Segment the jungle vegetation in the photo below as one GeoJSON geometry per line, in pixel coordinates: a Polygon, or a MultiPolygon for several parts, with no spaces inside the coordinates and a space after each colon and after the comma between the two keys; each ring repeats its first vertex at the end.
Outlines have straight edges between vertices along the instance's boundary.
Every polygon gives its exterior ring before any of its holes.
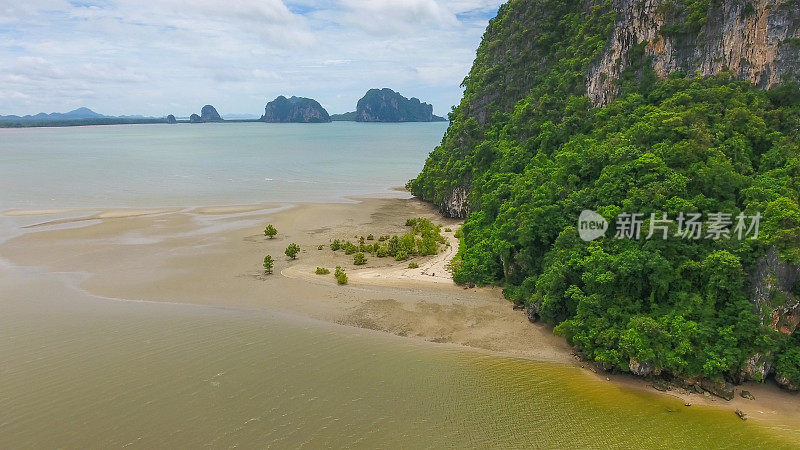
{"type": "MultiPolygon", "coordinates": [[[[451,124],[441,144],[431,153],[421,174],[408,185],[414,195],[442,206],[458,187],[468,191],[469,212],[462,230],[460,251],[452,264],[455,282],[502,285],[508,299],[527,306],[589,359],[626,372],[631,359],[652,362],[660,371],[677,376],[735,379],[753,354],[774,355],[776,372],[800,384],[800,336],[777,332],[769,326],[772,319],[750,301],[748,277],[768,248],[775,248],[784,262],[800,263],[800,151],[800,88],[790,81],[766,91],[726,73],[702,79],[679,71],[664,79],[658,78],[641,50],[620,79],[617,98],[602,107],[592,106],[584,86],[587,69],[597,60],[613,28],[615,14],[609,2],[586,11],[578,1],[546,0],[536,2],[513,1],[503,6],[489,25],[471,71],[464,81],[464,99],[450,114],[451,124]],[[680,213],[762,214],[758,239],[615,239],[613,226],[605,238],[585,243],[576,229],[578,215],[585,209],[596,211],[611,223],[623,212],[676,216],[680,213]]],[[[708,2],[679,1],[679,6],[693,16],[685,26],[693,30],[705,17],[696,16],[708,2]]]]}

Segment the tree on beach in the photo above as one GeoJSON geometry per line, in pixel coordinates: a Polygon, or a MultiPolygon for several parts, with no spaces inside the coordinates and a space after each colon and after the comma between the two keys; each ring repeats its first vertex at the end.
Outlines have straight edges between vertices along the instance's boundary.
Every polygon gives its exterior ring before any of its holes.
{"type": "Polygon", "coordinates": [[[348,283],[348,278],[344,270],[339,266],[337,266],[334,273],[334,277],[336,278],[338,284],[340,285],[344,285],[348,283]]]}
{"type": "Polygon", "coordinates": [[[275,227],[271,224],[270,224],[265,228],[264,232],[265,236],[270,237],[268,238],[273,239],[276,234],[277,236],[277,231],[275,227]]]}
{"type": "Polygon", "coordinates": [[[296,243],[292,243],[285,249],[285,254],[289,257],[293,259],[296,259],[296,257],[300,250],[300,248],[296,243]]]}
{"type": "Polygon", "coordinates": [[[363,252],[359,252],[354,255],[354,264],[357,265],[362,265],[366,264],[367,260],[363,252]]]}
{"type": "Polygon", "coordinates": [[[265,274],[272,274],[273,270],[274,264],[273,258],[269,255],[266,255],[264,259],[263,265],[265,274]]]}

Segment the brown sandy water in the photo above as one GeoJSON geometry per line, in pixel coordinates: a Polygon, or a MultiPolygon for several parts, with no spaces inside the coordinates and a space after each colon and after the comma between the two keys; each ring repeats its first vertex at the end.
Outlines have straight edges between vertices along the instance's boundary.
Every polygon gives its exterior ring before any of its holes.
{"type": "Polygon", "coordinates": [[[627,389],[590,377],[571,366],[516,359],[445,347],[263,311],[143,302],[123,302],[89,297],[51,279],[4,273],[0,283],[0,353],[4,357],[0,378],[0,447],[198,447],[268,447],[322,446],[395,447],[492,446],[503,447],[617,447],[792,448],[799,434],[767,428],[741,421],[729,412],[700,407],[687,408],[677,399],[627,389]]]}

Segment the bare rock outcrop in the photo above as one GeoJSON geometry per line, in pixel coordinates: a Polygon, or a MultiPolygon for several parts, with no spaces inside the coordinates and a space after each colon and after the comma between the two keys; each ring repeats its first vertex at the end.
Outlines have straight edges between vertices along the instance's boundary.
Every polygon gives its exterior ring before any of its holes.
{"type": "Polygon", "coordinates": [[[644,361],[641,362],[634,358],[630,358],[629,363],[629,367],[632,374],[639,376],[644,377],[654,374],[659,375],[656,373],[655,366],[652,362],[644,361]]]}
{"type": "Polygon", "coordinates": [[[727,70],[739,78],[750,81],[761,88],[769,88],[800,69],[800,8],[794,0],[756,0],[711,2],[704,20],[694,23],[686,17],[686,12],[677,7],[681,3],[668,0],[615,0],[613,4],[617,17],[614,31],[600,60],[590,68],[587,78],[587,93],[595,105],[604,105],[616,96],[620,76],[630,64],[635,48],[643,45],[644,54],[652,58],[652,66],[658,76],[664,78],[672,72],[682,70],[691,75],[710,76],[727,70]]]}
{"type": "Polygon", "coordinates": [[[800,386],[799,386],[792,382],[789,378],[785,376],[780,374],[775,374],[775,380],[779,385],[785,389],[792,391],[796,391],[800,390],[800,386]]]}
{"type": "Polygon", "coordinates": [[[468,192],[466,188],[462,187],[456,187],[448,198],[442,203],[441,210],[444,215],[453,218],[465,218],[469,213],[468,192]]]}
{"type": "Polygon", "coordinates": [[[794,293],[795,287],[800,279],[800,266],[782,261],[774,248],[769,248],[763,256],[759,258],[754,271],[750,276],[751,296],[751,302],[755,305],[757,312],[764,322],[780,333],[787,335],[794,333],[800,322],[800,299],[794,293]]]}

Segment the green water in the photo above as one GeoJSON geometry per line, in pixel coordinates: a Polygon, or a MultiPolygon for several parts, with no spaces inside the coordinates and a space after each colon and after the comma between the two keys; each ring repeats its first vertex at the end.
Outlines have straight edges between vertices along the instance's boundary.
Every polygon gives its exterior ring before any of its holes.
{"type": "Polygon", "coordinates": [[[21,279],[18,274],[0,279],[0,351],[4,362],[0,377],[0,447],[84,448],[155,447],[346,447],[479,447],[790,448],[797,436],[769,431],[749,422],[742,422],[730,412],[683,406],[679,401],[643,392],[633,392],[590,378],[573,368],[499,357],[270,313],[183,305],[125,302],[89,298],[39,276],[21,279]]]}

